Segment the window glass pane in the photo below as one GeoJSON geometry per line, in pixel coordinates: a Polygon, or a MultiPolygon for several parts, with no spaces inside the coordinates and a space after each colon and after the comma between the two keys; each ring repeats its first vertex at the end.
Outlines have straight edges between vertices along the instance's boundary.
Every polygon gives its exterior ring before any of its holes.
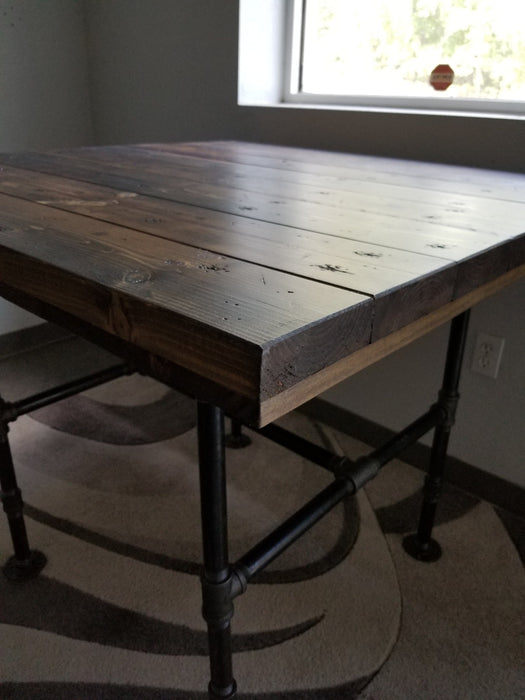
{"type": "Polygon", "coordinates": [[[302,73],[302,92],[318,94],[472,98],[525,101],[525,3],[515,0],[306,0],[304,24],[302,73]],[[432,71],[441,65],[433,79],[435,87],[430,83],[432,71]]]}

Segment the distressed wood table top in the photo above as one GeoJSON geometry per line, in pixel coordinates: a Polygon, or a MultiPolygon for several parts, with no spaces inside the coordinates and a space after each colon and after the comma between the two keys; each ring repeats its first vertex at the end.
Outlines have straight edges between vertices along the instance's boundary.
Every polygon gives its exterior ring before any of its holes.
{"type": "Polygon", "coordinates": [[[249,423],[263,426],[341,380],[404,345],[525,274],[525,175],[240,142],[212,142],[98,147],[38,153],[14,153],[0,156],[0,294],[25,308],[60,323],[132,360],[140,369],[200,399],[210,401],[249,423]]]}

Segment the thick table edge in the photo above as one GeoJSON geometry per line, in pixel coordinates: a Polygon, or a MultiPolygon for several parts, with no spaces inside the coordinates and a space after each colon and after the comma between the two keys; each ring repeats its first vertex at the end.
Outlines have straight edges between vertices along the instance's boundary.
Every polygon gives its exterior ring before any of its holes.
{"type": "Polygon", "coordinates": [[[525,263],[488,283],[424,316],[393,333],[370,344],[312,375],[298,384],[262,402],[259,417],[259,427],[269,424],[342,381],[407,345],[450,320],[454,317],[521,278],[525,277],[525,263]]]}

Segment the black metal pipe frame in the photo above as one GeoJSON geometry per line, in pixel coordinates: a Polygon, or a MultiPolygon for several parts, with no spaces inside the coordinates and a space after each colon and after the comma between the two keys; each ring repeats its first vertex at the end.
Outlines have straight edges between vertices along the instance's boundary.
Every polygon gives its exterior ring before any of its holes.
{"type": "Polygon", "coordinates": [[[13,545],[14,553],[3,566],[4,575],[11,581],[22,581],[37,576],[44,567],[47,560],[42,552],[30,549],[24,520],[22,495],[17,483],[8,436],[9,424],[20,416],[129,373],[130,371],[127,365],[120,364],[12,403],[5,402],[0,396],[0,496],[7,518],[13,545]]]}
{"type": "Polygon", "coordinates": [[[251,438],[243,432],[241,422],[236,419],[231,419],[231,432],[225,436],[225,443],[227,447],[235,449],[245,448],[251,444],[251,438]]]}
{"type": "MultiPolygon", "coordinates": [[[[380,469],[431,429],[435,429],[431,459],[425,487],[418,531],[404,539],[404,547],[410,555],[422,561],[436,561],[442,550],[431,536],[437,504],[441,490],[449,436],[454,420],[459,397],[458,388],[468,326],[469,314],[468,310],[452,321],[442,386],[437,402],[424,414],[382,446],[354,462],[331,452],[275,425],[259,429],[259,433],[334,473],[334,481],[229,567],[227,553],[224,445],[223,426],[220,430],[215,423],[223,425],[223,414],[218,408],[201,406],[199,416],[199,433],[202,513],[205,571],[203,578],[203,612],[208,625],[212,679],[209,688],[209,699],[233,698],[235,694],[230,645],[230,627],[233,614],[233,599],[245,591],[250,580],[348,495],[353,494],[376,475],[380,469]]],[[[240,425],[236,425],[233,432],[240,434],[240,425]]]]}
{"type": "Polygon", "coordinates": [[[15,402],[8,403],[0,400],[0,421],[11,422],[20,416],[100,385],[129,373],[129,367],[124,364],[120,364],[63,384],[15,402]]]}
{"type": "MultiPolygon", "coordinates": [[[[441,550],[431,536],[437,503],[441,490],[448,441],[459,397],[458,387],[468,325],[469,313],[465,312],[452,321],[443,382],[437,402],[423,415],[381,447],[354,462],[345,457],[338,456],[277,426],[265,427],[260,433],[334,473],[335,480],[262,540],[231,566],[228,555],[224,415],[221,409],[206,403],[198,403],[198,435],[203,555],[202,593],[203,597],[203,617],[207,621],[211,678],[208,690],[210,700],[226,700],[236,696],[236,683],[233,677],[231,643],[231,625],[234,598],[245,591],[250,580],[348,495],[353,494],[376,475],[381,468],[433,427],[435,432],[418,531],[404,540],[405,550],[422,561],[432,561],[439,557],[441,550]]],[[[45,555],[29,550],[22,514],[22,501],[16,481],[7,437],[8,421],[20,414],[75,393],[74,389],[85,384],[75,383],[15,404],[0,403],[0,472],[4,509],[7,513],[15,547],[14,564],[9,567],[11,578],[20,579],[36,575],[45,564],[45,555]]],[[[242,434],[239,422],[232,424],[232,432],[237,439],[242,434]]]]}
{"type": "Polygon", "coordinates": [[[432,562],[440,558],[442,552],[439,543],[431,537],[434,524],[437,506],[442,491],[447,452],[451,429],[454,423],[459,399],[459,384],[469,322],[470,312],[466,311],[452,320],[442,385],[438,401],[443,413],[443,418],[436,427],[432,444],[429,468],[423,493],[423,500],[417,532],[404,538],[403,545],[406,552],[420,561],[432,562]]]}
{"type": "Polygon", "coordinates": [[[210,667],[209,697],[215,699],[233,698],[236,693],[236,683],[233,677],[231,645],[231,619],[233,615],[232,577],[228,556],[227,515],[224,440],[224,415],[220,409],[205,403],[198,403],[198,437],[202,535],[204,568],[202,578],[203,616],[207,623],[210,667]]]}
{"type": "Polygon", "coordinates": [[[363,485],[375,477],[380,469],[428,431],[438,425],[445,415],[437,403],[429,411],[419,418],[381,447],[354,462],[345,457],[338,456],[281,428],[277,430],[264,428],[258,432],[295,452],[295,447],[299,447],[299,455],[309,458],[307,450],[308,445],[312,447],[313,462],[333,472],[337,478],[333,482],[236,562],[233,567],[233,573],[239,580],[234,588],[234,594],[243,593],[249,581],[253,576],[265,567],[325,515],[347,495],[355,494],[363,485]]]}
{"type": "Polygon", "coordinates": [[[340,466],[347,458],[336,455],[332,452],[297,435],[275,424],[271,424],[255,431],[274,442],[320,466],[325,469],[331,472],[336,472],[340,466]]]}
{"type": "MultiPolygon", "coordinates": [[[[346,471],[352,463],[347,457],[338,455],[291,432],[279,426],[272,424],[260,429],[255,429],[256,432],[335,474],[346,471]]],[[[381,467],[395,457],[404,449],[414,442],[431,429],[436,426],[443,414],[438,404],[434,404],[430,410],[395,436],[389,441],[366,457],[359,460],[360,465],[365,461],[379,461],[381,467]]]]}

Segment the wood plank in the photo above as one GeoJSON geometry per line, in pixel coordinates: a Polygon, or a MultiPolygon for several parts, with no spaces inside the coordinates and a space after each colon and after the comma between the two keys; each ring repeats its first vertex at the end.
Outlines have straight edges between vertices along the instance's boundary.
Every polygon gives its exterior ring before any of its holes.
{"type": "MultiPolygon", "coordinates": [[[[372,296],[376,299],[373,337],[377,338],[391,331],[398,323],[405,324],[453,298],[457,272],[451,260],[363,244],[332,237],[321,236],[237,217],[232,220],[222,214],[144,198],[84,184],[80,186],[74,181],[32,175],[21,174],[8,190],[16,192],[18,196],[34,199],[47,205],[121,224],[240,259],[372,296]]],[[[41,213],[47,223],[51,221],[48,214],[41,213]]],[[[10,170],[4,177],[9,178],[10,170]]]]}
{"type": "Polygon", "coordinates": [[[505,172],[436,163],[413,161],[395,158],[388,158],[265,144],[248,143],[236,141],[215,141],[208,143],[158,144],[144,144],[149,148],[186,154],[207,159],[215,159],[297,172],[355,178],[372,182],[396,184],[423,189],[445,191],[476,196],[481,194],[496,199],[525,202],[525,195],[523,186],[524,176],[519,173],[505,172]]]}
{"type": "MultiPolygon", "coordinates": [[[[477,235],[492,245],[501,233],[502,220],[506,223],[505,233],[523,233],[524,205],[518,202],[502,202],[479,196],[463,197],[454,193],[428,192],[412,187],[389,186],[380,183],[337,177],[338,187],[319,185],[320,175],[309,175],[317,185],[281,180],[282,172],[263,168],[251,168],[251,172],[236,173],[237,165],[224,163],[218,171],[215,163],[203,159],[185,157],[183,164],[160,151],[157,159],[142,149],[127,147],[83,148],[81,167],[73,151],[40,155],[15,154],[12,159],[19,166],[100,184],[259,219],[367,242],[393,246],[426,254],[455,247],[463,235],[461,229],[470,232],[470,239],[477,235]],[[141,182],[137,184],[137,170],[142,174],[141,182]]],[[[290,170],[290,177],[297,175],[290,170]]]]}
{"type": "MultiPolygon", "coordinates": [[[[285,222],[292,228],[304,229],[292,244],[301,251],[300,265],[295,250],[290,247],[290,234],[286,232],[284,245],[282,241],[282,229],[268,229],[242,223],[242,237],[222,237],[221,243],[213,243],[216,252],[234,255],[233,247],[242,258],[257,261],[270,266],[269,258],[278,259],[287,271],[375,295],[378,303],[373,337],[377,338],[395,329],[397,323],[412,321],[421,313],[428,313],[432,308],[453,298],[455,293],[467,293],[469,283],[476,284],[486,275],[487,280],[510,265],[505,256],[506,249],[494,247],[497,237],[484,240],[486,255],[474,261],[470,253],[480,251],[479,241],[470,233],[470,250],[464,248],[456,255],[443,256],[443,243],[430,244],[446,259],[472,258],[461,265],[462,284],[456,282],[452,268],[447,270],[443,262],[436,263],[431,256],[408,258],[395,253],[394,245],[401,246],[399,232],[392,225],[393,218],[387,219],[389,225],[382,225],[377,216],[371,216],[365,212],[360,215],[374,236],[386,230],[392,252],[362,245],[357,250],[352,239],[348,246],[328,245],[326,238],[313,237],[305,228],[326,229],[332,223],[326,214],[327,207],[314,206],[313,213],[307,209],[310,205],[283,202],[273,206],[281,211],[292,211],[292,219],[285,222]],[[433,269],[442,269],[441,278],[430,278],[427,273],[433,269]],[[405,310],[401,320],[391,311],[394,305],[405,310]],[[357,256],[371,259],[371,264],[358,265],[357,256]],[[273,244],[270,256],[266,244],[269,240],[273,244]],[[227,239],[230,248],[221,247],[227,239]],[[247,230],[251,236],[250,240],[245,239],[247,230]],[[321,212],[323,216],[316,218],[315,213],[321,212]],[[409,281],[402,275],[410,275],[409,281]],[[396,302],[400,297],[402,304],[396,302]]],[[[96,153],[104,153],[106,159],[116,152],[112,149],[82,149],[82,162],[55,154],[43,156],[45,168],[61,171],[67,168],[67,173],[80,177],[106,181],[109,177],[110,183],[134,187],[137,178],[117,177],[108,165],[101,170],[101,163],[86,163],[84,157],[94,158],[96,153]]],[[[233,195],[218,187],[207,184],[201,196],[196,198],[192,191],[188,197],[186,182],[177,185],[171,195],[188,201],[193,205],[202,205],[224,209],[231,208],[233,195]]],[[[103,201],[94,199],[88,208],[74,210],[113,221],[122,221],[123,210],[136,207],[135,202],[122,204],[120,200],[103,201]],[[93,211],[103,204],[103,214],[93,211]]],[[[141,188],[166,196],[170,193],[170,177],[164,172],[153,174],[164,187],[152,186],[149,180],[141,188]]],[[[161,206],[149,203],[150,215],[144,218],[162,222],[161,206]]],[[[42,167],[42,156],[29,156],[31,167],[42,167]]],[[[127,225],[144,228],[135,218],[137,212],[133,211],[127,225]]],[[[404,228],[411,223],[406,216],[394,223],[404,228]]],[[[262,218],[278,218],[277,213],[264,210],[262,218]]],[[[452,234],[456,240],[465,240],[466,236],[456,229],[452,234]]],[[[124,165],[114,158],[114,170],[121,172],[124,165]]],[[[411,245],[423,238],[418,230],[411,239],[411,245]]],[[[229,222],[230,233],[234,231],[236,222],[229,222]]],[[[120,148],[119,153],[129,154],[130,149],[120,148]]],[[[71,191],[66,202],[71,210],[71,191]]],[[[210,230],[204,230],[205,235],[210,239],[210,230]]],[[[254,216],[252,207],[247,207],[250,211],[250,217],[254,216]]],[[[195,234],[195,221],[190,234],[195,234]]],[[[55,199],[51,203],[63,206],[55,199]]],[[[336,215],[344,217],[344,210],[336,215]]],[[[217,227],[213,236],[217,240],[217,227]]]]}
{"type": "MultiPolygon", "coordinates": [[[[458,255],[447,257],[440,249],[439,254],[425,255],[388,247],[357,243],[352,240],[329,237],[291,227],[270,224],[236,215],[232,216],[204,208],[163,201],[126,191],[116,192],[112,189],[60,177],[44,175],[6,167],[0,179],[0,191],[31,201],[145,231],[190,245],[212,249],[216,252],[273,267],[279,265],[280,269],[347,288],[354,288],[369,294],[375,294],[412,278],[414,274],[424,274],[458,259],[458,255]]],[[[473,245],[465,248],[464,255],[474,252],[473,245]]]]}
{"type": "MultiPolygon", "coordinates": [[[[379,211],[386,213],[391,219],[399,217],[424,223],[431,230],[437,225],[453,229],[464,228],[478,234],[485,232],[496,235],[504,220],[509,227],[516,227],[514,233],[523,233],[524,202],[500,201],[484,194],[470,195],[457,195],[447,181],[447,199],[443,192],[392,184],[367,181],[359,170],[353,177],[331,176],[219,161],[182,155],[175,152],[149,148],[145,146],[112,146],[111,149],[93,147],[82,150],[82,157],[93,163],[108,165],[124,173],[138,169],[152,175],[162,175],[168,184],[175,175],[177,180],[183,179],[188,188],[194,180],[200,188],[219,183],[230,191],[237,190],[266,195],[285,204],[287,200],[301,201],[301,206],[316,205],[335,207],[339,211],[343,210],[354,217],[364,213],[374,216],[379,211]]],[[[63,156],[76,158],[75,151],[59,151],[63,156]]]]}
{"type": "Polygon", "coordinates": [[[47,207],[2,196],[2,229],[0,233],[0,272],[5,285],[37,296],[42,300],[141,347],[254,399],[258,399],[261,381],[265,395],[270,395],[299,380],[315,366],[324,366],[351,348],[356,348],[370,341],[373,301],[357,294],[144,234],[56,210],[50,222],[47,207]],[[296,367],[285,380],[267,372],[261,379],[263,351],[266,345],[278,346],[283,341],[279,360],[296,367]],[[340,342],[296,356],[313,327],[330,337],[337,337],[340,342]]]}
{"type": "Polygon", "coordinates": [[[127,362],[132,370],[153,378],[191,397],[222,407],[229,416],[236,418],[247,425],[259,426],[260,416],[259,402],[215,382],[173,362],[147,351],[132,343],[90,324],[76,316],[46,302],[33,295],[4,285],[0,277],[0,295],[18,306],[95,344],[127,362]]]}

